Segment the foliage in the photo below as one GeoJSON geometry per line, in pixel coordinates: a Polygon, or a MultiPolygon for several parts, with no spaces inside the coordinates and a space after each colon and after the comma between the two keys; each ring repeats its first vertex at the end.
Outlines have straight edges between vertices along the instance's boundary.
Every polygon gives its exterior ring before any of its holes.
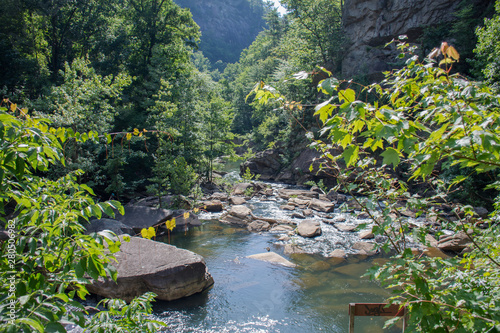
{"type": "Polygon", "coordinates": [[[76,178],[82,172],[78,170],[53,181],[41,176],[57,163],[64,163],[63,144],[74,139],[80,140],[97,139],[97,133],[92,132],[80,134],[63,128],[52,128],[48,120],[29,117],[27,110],[19,108],[8,100],[3,100],[0,112],[0,181],[0,218],[9,235],[9,240],[1,243],[0,275],[1,281],[0,331],[13,332],[35,332],[54,331],[65,332],[64,324],[74,324],[83,327],[87,325],[83,307],[75,298],[84,298],[88,294],[86,285],[99,278],[116,278],[116,270],[113,266],[115,252],[119,250],[120,242],[117,236],[107,231],[89,235],[84,234],[85,226],[89,219],[103,215],[114,216],[114,209],[123,214],[123,208],[118,201],[97,202],[93,200],[94,193],[88,186],[77,183],[76,178]],[[69,305],[73,306],[72,311],[68,310],[69,305]]]}
{"type": "Polygon", "coordinates": [[[101,311],[92,317],[86,329],[86,332],[93,333],[137,332],[148,332],[155,333],[166,325],[158,321],[152,320],[148,317],[152,312],[151,303],[156,295],[153,293],[149,292],[132,300],[128,305],[123,300],[115,299],[104,300],[99,303],[105,306],[109,309],[106,311],[101,311]]]}
{"type": "Polygon", "coordinates": [[[476,65],[482,72],[485,78],[488,82],[498,84],[500,81],[499,59],[500,51],[500,1],[496,0],[495,9],[496,12],[494,17],[490,19],[485,19],[485,26],[476,30],[476,33],[478,38],[478,42],[474,51],[478,59],[476,65]]]}
{"type": "MultiPolygon", "coordinates": [[[[319,83],[318,90],[332,96],[316,107],[316,113],[324,124],[321,132],[324,139],[315,139],[311,134],[312,146],[321,151],[328,162],[324,166],[334,173],[338,182],[337,188],[353,195],[373,220],[372,233],[386,237],[386,241],[380,248],[397,252],[388,263],[371,270],[370,274],[395,293],[390,301],[408,308],[410,319],[408,330],[426,332],[488,332],[500,329],[500,278],[498,213],[500,197],[496,197],[495,210],[488,218],[483,219],[474,214],[472,207],[448,201],[448,195],[467,177],[459,176],[446,184],[439,176],[440,169],[455,165],[482,173],[491,171],[497,173],[500,166],[500,96],[483,83],[469,81],[457,74],[450,75],[451,66],[459,59],[458,52],[445,42],[421,63],[413,48],[400,40],[401,58],[406,59],[406,67],[387,74],[384,81],[364,88],[373,98],[373,103],[358,100],[351,82],[342,82],[332,77],[319,83]],[[417,216],[438,220],[443,228],[465,235],[470,242],[468,252],[456,257],[431,257],[414,254],[411,249],[413,240],[429,246],[426,236],[433,231],[436,238],[444,233],[426,227],[412,228],[401,212],[405,210],[414,210],[417,216]],[[444,219],[440,213],[444,203],[451,208],[452,219],[444,219]],[[419,193],[412,192],[412,188],[428,189],[419,193]],[[340,146],[342,154],[332,154],[340,146]],[[437,66],[433,58],[442,57],[437,66]]],[[[276,93],[265,92],[260,95],[276,97],[276,93]]],[[[498,189],[500,183],[492,182],[489,186],[498,189]]]]}
{"type": "Polygon", "coordinates": [[[248,182],[254,180],[254,179],[257,180],[261,177],[260,176],[259,174],[256,175],[251,173],[250,169],[247,167],[245,170],[245,171],[241,176],[243,180],[244,181],[248,182]]]}

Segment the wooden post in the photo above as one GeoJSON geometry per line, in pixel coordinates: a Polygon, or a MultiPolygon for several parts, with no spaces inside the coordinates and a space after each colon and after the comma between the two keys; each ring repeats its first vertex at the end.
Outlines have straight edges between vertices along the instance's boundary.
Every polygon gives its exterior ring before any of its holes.
{"type": "Polygon", "coordinates": [[[403,317],[403,332],[405,331],[407,323],[407,315],[406,308],[400,308],[400,306],[396,304],[392,304],[388,306],[388,303],[349,303],[349,333],[354,333],[354,320],[356,316],[398,316],[403,317]]]}

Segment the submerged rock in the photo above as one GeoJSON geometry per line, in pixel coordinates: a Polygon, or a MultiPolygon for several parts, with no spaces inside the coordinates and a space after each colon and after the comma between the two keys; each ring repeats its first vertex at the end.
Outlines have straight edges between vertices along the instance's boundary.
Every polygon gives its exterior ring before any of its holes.
{"type": "Polygon", "coordinates": [[[278,254],[274,252],[266,252],[264,253],[256,254],[248,256],[247,258],[249,258],[264,261],[281,265],[288,267],[296,267],[296,265],[286,259],[278,254]]]}
{"type": "Polygon", "coordinates": [[[288,255],[293,254],[302,253],[306,253],[300,246],[293,244],[286,244],[284,248],[284,254],[288,255]]]}
{"type": "Polygon", "coordinates": [[[357,242],[353,244],[352,248],[359,251],[358,253],[366,255],[375,255],[377,252],[376,248],[375,250],[375,245],[374,243],[364,242],[357,242]]]}
{"type": "Polygon", "coordinates": [[[192,295],[203,291],[210,287],[214,284],[214,280],[208,271],[203,257],[192,252],[166,244],[137,237],[131,237],[130,242],[124,242],[122,237],[122,243],[120,251],[115,254],[118,261],[116,265],[118,276],[117,281],[99,279],[87,287],[90,292],[108,298],[119,298],[129,302],[134,298],[150,291],[158,294],[157,299],[169,301],[192,295]]]}

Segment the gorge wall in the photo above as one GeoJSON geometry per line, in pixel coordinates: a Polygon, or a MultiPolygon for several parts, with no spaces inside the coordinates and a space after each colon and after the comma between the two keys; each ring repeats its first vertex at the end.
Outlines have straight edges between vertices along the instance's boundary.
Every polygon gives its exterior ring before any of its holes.
{"type": "Polygon", "coordinates": [[[398,53],[394,45],[384,47],[386,43],[401,35],[407,35],[410,43],[418,43],[423,33],[424,28],[456,19],[453,13],[462,0],[345,0],[343,10],[343,23],[349,43],[342,65],[342,74],[344,78],[352,78],[358,75],[366,75],[369,80],[375,80],[381,78],[381,72],[393,69],[398,53]]]}

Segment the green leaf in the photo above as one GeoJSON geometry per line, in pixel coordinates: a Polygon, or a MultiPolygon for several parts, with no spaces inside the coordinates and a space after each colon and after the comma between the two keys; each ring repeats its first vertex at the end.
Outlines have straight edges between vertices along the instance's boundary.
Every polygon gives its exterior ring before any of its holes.
{"type": "Polygon", "coordinates": [[[345,149],[342,155],[344,159],[346,162],[347,167],[348,167],[355,164],[357,162],[358,158],[359,150],[359,146],[354,146],[352,145],[345,149]]]}
{"type": "Polygon", "coordinates": [[[16,320],[16,322],[22,323],[28,325],[33,329],[41,333],[45,332],[44,331],[44,329],[41,323],[33,319],[29,318],[21,318],[16,320]]]}
{"type": "Polygon", "coordinates": [[[64,333],[68,332],[66,330],[60,323],[56,322],[50,322],[52,323],[48,323],[45,327],[45,332],[48,333],[64,333]]]}
{"type": "Polygon", "coordinates": [[[354,102],[356,97],[355,92],[355,91],[349,88],[349,89],[339,91],[338,95],[341,102],[344,101],[350,103],[354,102]]]}
{"type": "Polygon", "coordinates": [[[400,162],[400,154],[396,149],[389,147],[380,155],[383,156],[383,164],[387,165],[392,164],[393,164],[394,169],[400,162]]]}

